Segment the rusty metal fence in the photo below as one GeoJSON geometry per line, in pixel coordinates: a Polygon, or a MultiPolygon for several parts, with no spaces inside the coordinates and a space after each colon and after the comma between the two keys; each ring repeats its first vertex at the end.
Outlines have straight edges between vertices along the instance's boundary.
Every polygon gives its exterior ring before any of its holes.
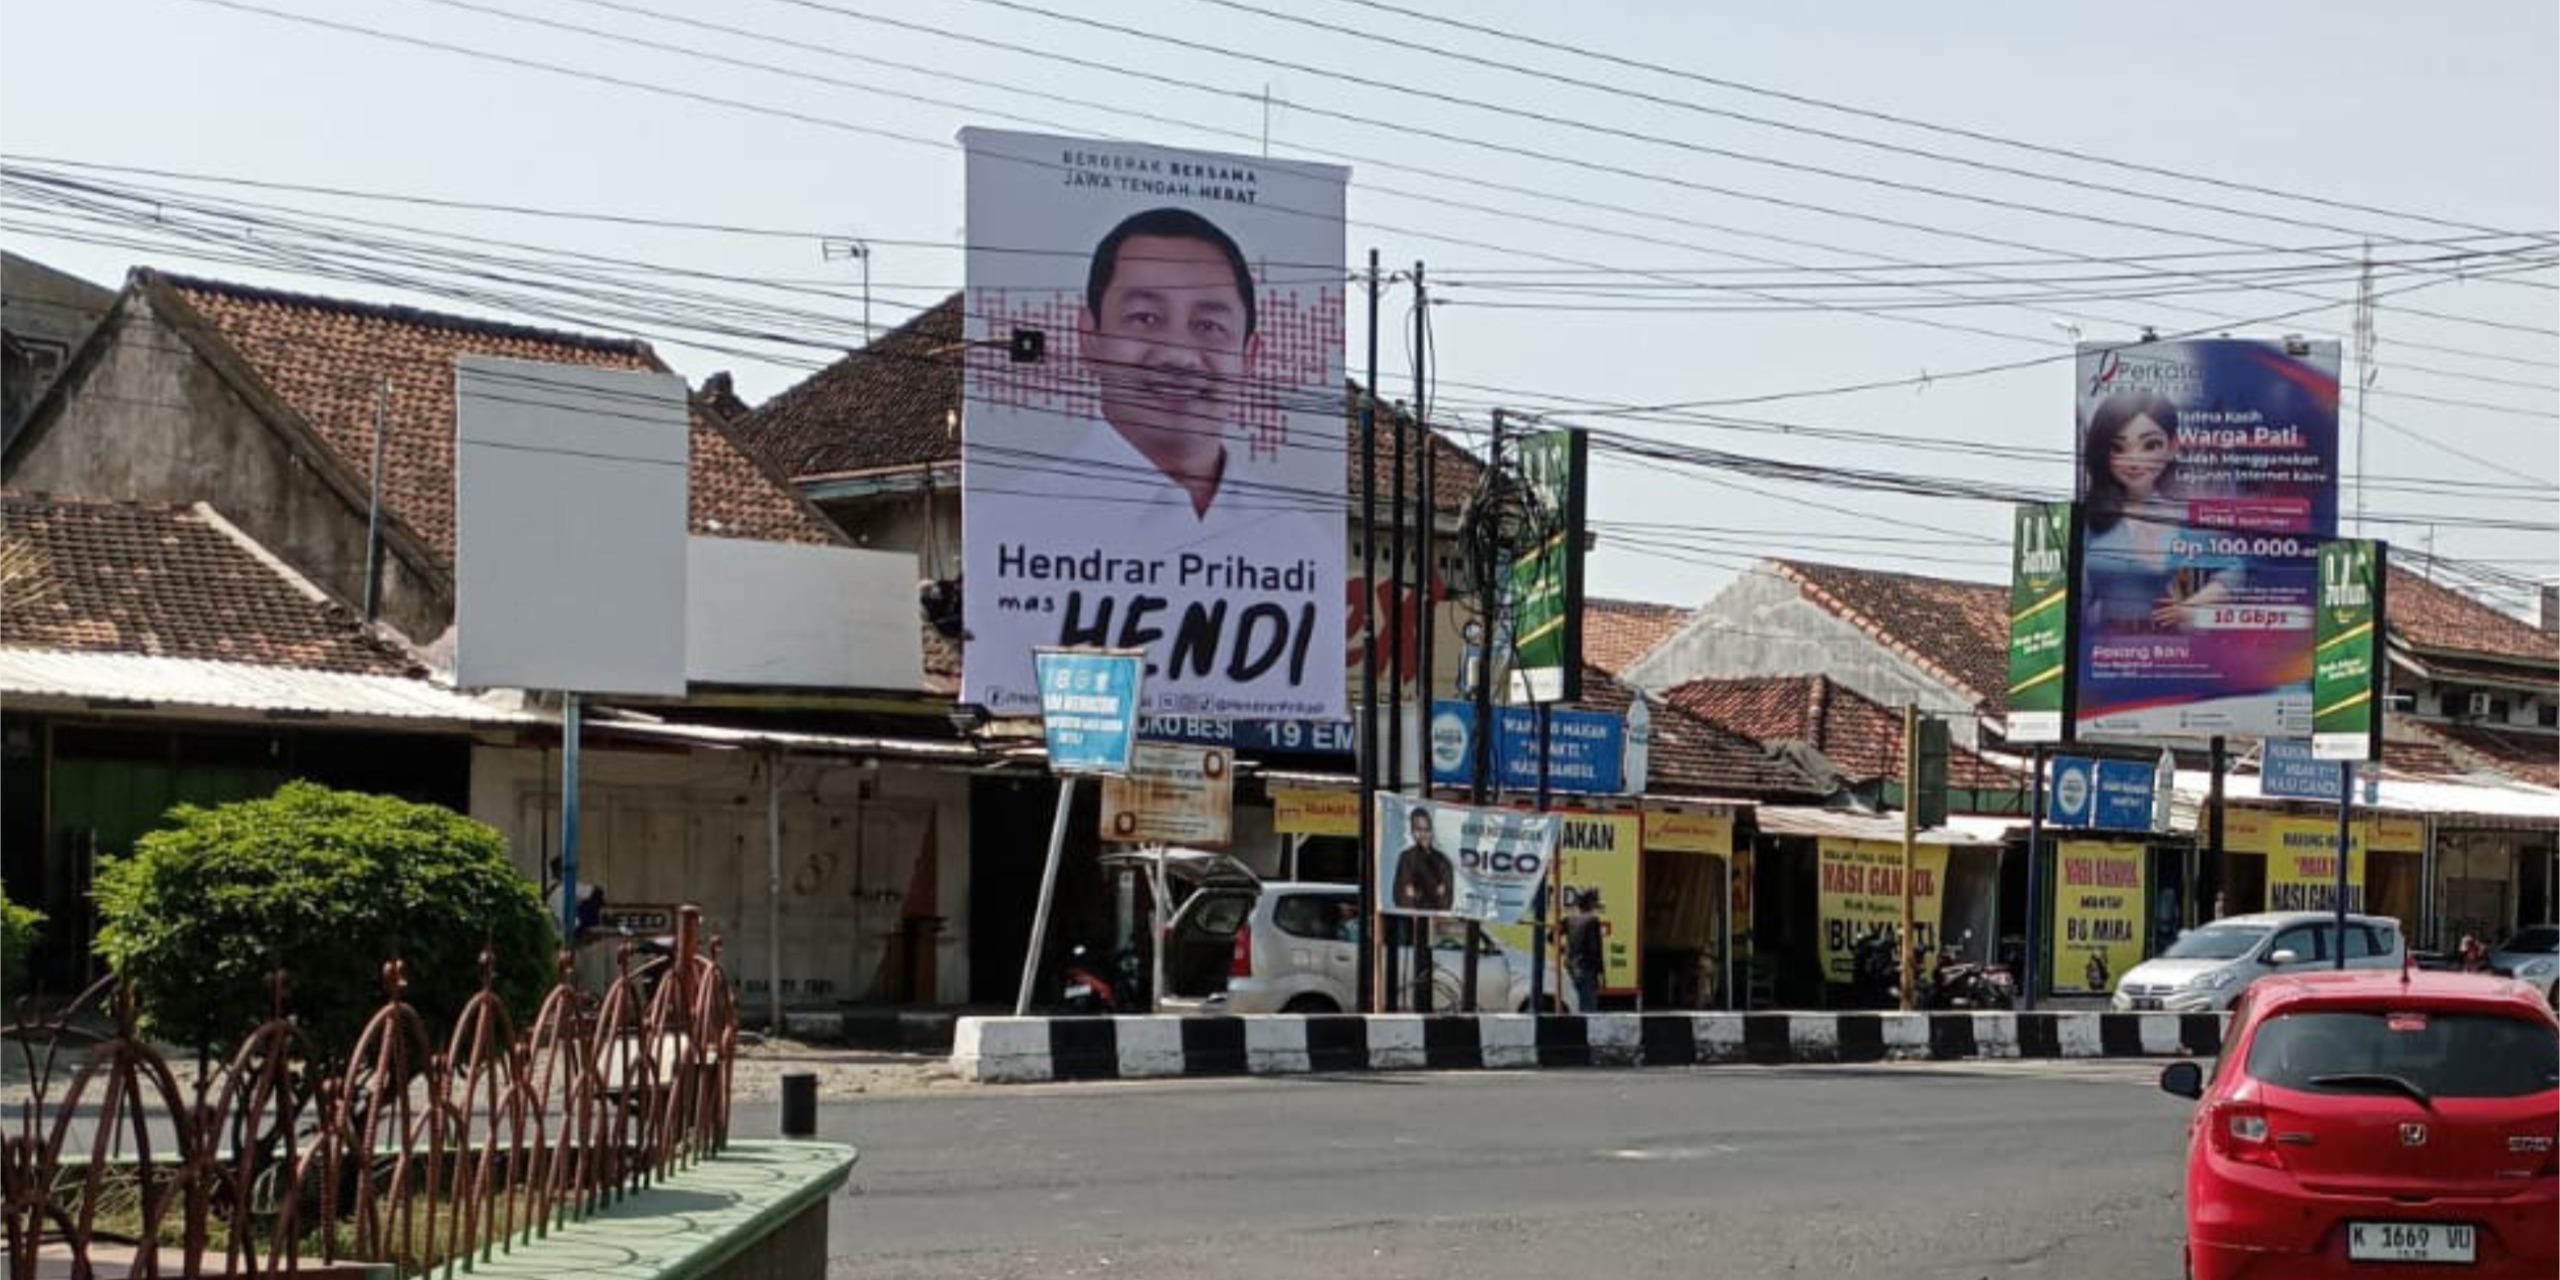
{"type": "Polygon", "coordinates": [[[702,946],[698,909],[681,909],[671,953],[647,957],[623,943],[611,985],[599,995],[578,990],[567,951],[531,1024],[518,1030],[495,991],[492,958],[482,955],[480,985],[440,1044],[406,999],[407,969],[397,960],[383,967],[383,1003],[336,1066],[323,1068],[290,1015],[285,975],[273,975],[274,1012],[222,1061],[199,1060],[188,1083],[136,1030],[133,1000],[109,978],[63,1009],[0,1027],[0,1050],[24,1069],[23,1096],[9,1104],[0,1180],[10,1279],[351,1273],[385,1264],[404,1277],[443,1272],[542,1236],[723,1148],[728,1136],[738,1014],[715,939],[702,946]]]}

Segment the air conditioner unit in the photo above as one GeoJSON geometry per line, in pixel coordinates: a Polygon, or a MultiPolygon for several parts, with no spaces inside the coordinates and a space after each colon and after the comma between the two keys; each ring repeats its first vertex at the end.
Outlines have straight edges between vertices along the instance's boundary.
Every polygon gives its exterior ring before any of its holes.
{"type": "Polygon", "coordinates": [[[2491,714],[2491,697],[2486,691],[2474,691],[2468,695],[2466,715],[2469,719],[2485,719],[2491,714]]]}

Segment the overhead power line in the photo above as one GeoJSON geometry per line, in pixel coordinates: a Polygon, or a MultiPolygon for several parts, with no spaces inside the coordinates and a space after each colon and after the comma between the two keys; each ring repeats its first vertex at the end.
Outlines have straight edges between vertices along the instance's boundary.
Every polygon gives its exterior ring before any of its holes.
{"type": "Polygon", "coordinates": [[[1641,70],[1745,94],[1990,145],[2134,173],[2260,195],[2281,200],[2468,231],[2495,231],[2488,227],[2429,214],[2405,211],[2118,158],[2083,150],[2030,141],[1987,131],[1951,125],[1765,86],[1539,37],[1486,24],[1418,10],[1386,0],[1339,0],[1344,3],[1553,52],[1563,53],[1629,69],[1641,70]]]}

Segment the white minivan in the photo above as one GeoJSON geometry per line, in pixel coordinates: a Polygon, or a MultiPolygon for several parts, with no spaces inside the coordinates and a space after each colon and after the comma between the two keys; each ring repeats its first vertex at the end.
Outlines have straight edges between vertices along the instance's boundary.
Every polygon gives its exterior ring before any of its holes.
{"type": "Polygon", "coordinates": [[[2397,919],[2349,914],[2343,940],[2334,912],[2278,912],[2227,917],[2185,932],[2165,952],[2126,971],[2111,1000],[2116,1011],[2224,1011],[2252,980],[2284,968],[2316,970],[2334,968],[2342,949],[2348,969],[2391,969],[2403,966],[2406,946],[2397,919]]]}

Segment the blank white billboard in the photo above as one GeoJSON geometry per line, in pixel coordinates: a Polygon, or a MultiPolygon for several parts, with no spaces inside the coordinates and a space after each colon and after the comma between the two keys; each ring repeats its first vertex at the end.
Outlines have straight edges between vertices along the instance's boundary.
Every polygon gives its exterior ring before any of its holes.
{"type": "Polygon", "coordinates": [[[681,696],[686,690],[686,561],[689,437],[686,388],[675,375],[465,356],[456,366],[456,680],[462,686],[681,696]]]}
{"type": "Polygon", "coordinates": [[[814,686],[909,691],[921,689],[921,643],[915,558],[907,554],[713,537],[692,537],[688,545],[686,672],[695,682],[780,686],[814,686]]]}

